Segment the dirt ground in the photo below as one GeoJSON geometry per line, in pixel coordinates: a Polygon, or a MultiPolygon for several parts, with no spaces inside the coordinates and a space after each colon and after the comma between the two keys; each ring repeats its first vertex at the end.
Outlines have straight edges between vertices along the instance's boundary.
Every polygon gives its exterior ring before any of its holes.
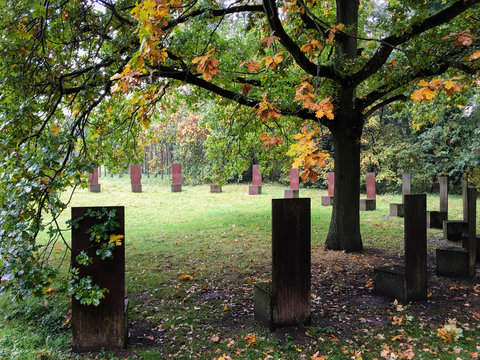
{"type": "MultiPolygon", "coordinates": [[[[328,251],[315,246],[312,250],[312,326],[323,329],[339,338],[350,338],[367,327],[380,329],[392,320],[392,299],[375,294],[373,281],[374,268],[389,265],[403,265],[403,253],[396,253],[391,251],[367,248],[361,254],[351,254],[335,251],[328,251]]],[[[435,253],[430,249],[428,257],[428,298],[424,301],[408,304],[400,304],[396,306],[408,306],[409,312],[426,323],[441,326],[450,318],[455,318],[464,324],[480,322],[480,281],[478,277],[471,279],[459,279],[440,277],[435,274],[435,253]]],[[[253,319],[253,286],[249,285],[234,287],[220,286],[197,296],[197,302],[204,303],[215,301],[227,303],[231,310],[221,323],[222,328],[233,333],[241,329],[245,322],[253,319]]],[[[157,347],[166,345],[173,342],[168,330],[162,329],[147,321],[131,321],[129,328],[129,344],[138,346],[157,347]]],[[[287,333],[300,343],[308,341],[304,328],[283,328],[275,331],[271,334],[283,342],[287,333]]],[[[428,238],[429,249],[444,245],[443,239],[428,238]]]]}

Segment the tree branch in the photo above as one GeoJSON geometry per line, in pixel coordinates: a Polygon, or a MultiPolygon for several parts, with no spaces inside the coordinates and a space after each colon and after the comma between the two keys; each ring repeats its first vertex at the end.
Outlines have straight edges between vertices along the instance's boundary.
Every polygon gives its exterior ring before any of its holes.
{"type": "Polygon", "coordinates": [[[135,26],[135,22],[132,21],[120,15],[117,10],[114,4],[108,2],[104,0],[98,0],[100,4],[101,4],[107,8],[111,11],[113,16],[119,20],[122,24],[127,24],[131,26],[135,26]]]}
{"type": "Polygon", "coordinates": [[[179,24],[183,23],[194,17],[196,17],[208,13],[212,16],[216,17],[223,16],[229,14],[239,13],[244,12],[264,12],[264,9],[262,5],[244,5],[240,6],[234,6],[226,8],[218,9],[199,9],[186,14],[182,14],[179,18],[169,21],[167,25],[161,29],[163,30],[167,30],[174,27],[179,24]]]}
{"type": "Polygon", "coordinates": [[[456,0],[453,4],[439,12],[427,18],[419,24],[412,26],[410,31],[405,32],[401,35],[392,35],[380,40],[381,43],[375,54],[371,57],[361,70],[351,76],[350,80],[352,84],[358,84],[362,82],[378,71],[387,60],[394,48],[410,40],[416,36],[449,21],[479,2],[480,0],[456,0]]]}
{"type": "Polygon", "coordinates": [[[287,34],[281,23],[281,21],[278,16],[278,10],[276,6],[275,0],[264,0],[264,7],[268,22],[275,35],[280,38],[280,42],[291,55],[299,66],[310,75],[328,78],[336,81],[341,82],[342,78],[334,72],[333,68],[329,66],[324,66],[320,65],[319,68],[305,56],[293,39],[287,34]]]}
{"type": "Polygon", "coordinates": [[[439,63],[432,62],[427,67],[418,69],[409,75],[407,74],[402,77],[401,82],[388,84],[379,87],[362,98],[359,103],[361,108],[364,109],[383,97],[417,79],[425,78],[437,75],[440,75],[446,72],[451,68],[459,70],[469,75],[475,75],[479,72],[477,70],[467,65],[455,60],[455,57],[464,53],[460,49],[456,49],[444,55],[439,63]]]}
{"type": "Polygon", "coordinates": [[[366,119],[379,109],[387,105],[396,101],[405,101],[409,98],[406,96],[402,94],[398,94],[400,95],[397,95],[382,101],[369,109],[364,114],[364,118],[366,119]]]}
{"type": "Polygon", "coordinates": [[[445,73],[448,69],[450,67],[448,63],[437,64],[436,68],[431,64],[430,66],[424,69],[419,69],[415,72],[409,76],[405,76],[402,78],[402,82],[389,86],[385,85],[376,89],[365,96],[359,101],[359,108],[364,109],[383,97],[415,80],[415,79],[424,78],[431,76],[438,75],[445,73]]]}
{"type": "MultiPolygon", "coordinates": [[[[156,78],[165,78],[178,80],[196,86],[227,99],[234,101],[240,105],[243,105],[252,108],[256,107],[261,101],[249,99],[240,94],[223,88],[217,85],[207,81],[197,75],[193,74],[187,70],[180,71],[172,67],[159,66],[158,71],[154,73],[156,78]]],[[[328,121],[323,118],[319,120],[314,113],[299,107],[293,110],[279,107],[278,110],[285,116],[295,116],[301,119],[319,121],[326,126],[327,122],[328,121]]]]}

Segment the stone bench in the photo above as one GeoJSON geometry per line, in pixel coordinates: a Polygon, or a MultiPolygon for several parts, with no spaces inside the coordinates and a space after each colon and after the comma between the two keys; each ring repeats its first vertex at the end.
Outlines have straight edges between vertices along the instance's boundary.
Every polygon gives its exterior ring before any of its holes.
{"type": "Polygon", "coordinates": [[[211,184],[210,187],[210,192],[213,193],[221,193],[222,191],[222,186],[217,184],[211,184]]]}
{"type": "Polygon", "coordinates": [[[297,189],[288,189],[284,190],[284,198],[299,198],[299,190],[297,189]]]}
{"type": "Polygon", "coordinates": [[[376,199],[362,199],[364,198],[360,199],[360,211],[372,211],[376,210],[376,199]]]}
{"type": "Polygon", "coordinates": [[[466,235],[468,231],[467,226],[467,222],[462,220],[444,220],[443,223],[443,235],[446,240],[457,242],[462,240],[466,235]]]}
{"type": "Polygon", "coordinates": [[[460,247],[444,247],[436,249],[436,260],[437,264],[436,273],[439,276],[452,277],[456,278],[461,277],[469,278],[469,254],[467,249],[460,247]]]}
{"type": "Polygon", "coordinates": [[[402,217],[404,217],[404,205],[402,204],[394,203],[390,203],[390,208],[389,206],[390,211],[389,212],[389,216],[402,217]]]}
{"type": "Polygon", "coordinates": [[[335,196],[331,196],[327,195],[328,196],[321,196],[321,205],[324,206],[331,206],[333,205],[334,197],[335,196]]]}
{"type": "Polygon", "coordinates": [[[428,228],[437,229],[443,229],[443,221],[446,221],[448,217],[448,213],[445,211],[427,211],[427,226],[428,228]]]}

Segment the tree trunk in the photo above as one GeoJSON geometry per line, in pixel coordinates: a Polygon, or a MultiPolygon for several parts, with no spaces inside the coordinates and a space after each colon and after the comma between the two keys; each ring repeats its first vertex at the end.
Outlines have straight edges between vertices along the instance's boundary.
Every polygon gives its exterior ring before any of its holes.
{"type": "Polygon", "coordinates": [[[348,252],[361,251],[363,247],[360,231],[359,209],[360,189],[360,141],[361,131],[357,128],[361,121],[361,115],[353,112],[336,115],[335,120],[336,124],[332,129],[332,133],[334,141],[334,158],[335,164],[334,168],[335,176],[334,198],[331,221],[329,231],[326,242],[326,248],[333,250],[344,250],[348,252]]]}

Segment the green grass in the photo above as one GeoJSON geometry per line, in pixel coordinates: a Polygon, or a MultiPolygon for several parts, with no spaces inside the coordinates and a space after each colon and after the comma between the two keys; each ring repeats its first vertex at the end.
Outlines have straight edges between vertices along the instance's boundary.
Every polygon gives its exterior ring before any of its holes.
{"type": "MultiPolygon", "coordinates": [[[[436,320],[424,321],[419,313],[422,309],[414,306],[398,312],[394,306],[381,310],[373,308],[355,316],[383,318],[381,325],[358,324],[352,331],[343,333],[334,328],[319,325],[327,316],[320,315],[322,305],[314,306],[314,325],[299,330],[290,329],[272,334],[254,321],[252,312],[253,282],[270,279],[271,199],[283,197],[284,186],[264,184],[261,196],[247,196],[248,185],[227,185],[221,194],[210,194],[208,185],[191,187],[185,185],[182,193],[171,193],[168,181],[155,178],[144,178],[142,194],[131,193],[128,177],[119,178],[101,177],[102,193],[91,193],[83,189],[75,192],[71,206],[125,206],[126,283],[130,306],[129,323],[149,327],[145,336],[155,336],[155,347],[146,340],[143,345],[131,344],[128,356],[133,359],[186,359],[190,358],[217,359],[224,353],[234,359],[292,359],[309,358],[317,352],[331,359],[381,359],[381,351],[388,349],[397,354],[405,353],[413,343],[414,352],[427,360],[440,358],[435,352],[443,351],[442,359],[454,359],[475,352],[480,330],[472,320],[466,327],[463,320],[464,337],[451,342],[443,342],[436,333],[444,324],[447,315],[437,316],[436,320]],[[393,316],[404,317],[402,325],[391,325],[393,316]],[[177,279],[184,272],[196,279],[192,281],[177,279]]],[[[77,358],[69,351],[70,329],[61,327],[69,307],[68,300],[62,295],[45,303],[32,298],[23,304],[11,304],[6,297],[0,297],[3,321],[0,325],[0,359],[64,359],[77,358]]],[[[333,254],[323,250],[331,213],[331,207],[322,207],[320,199],[327,191],[301,188],[301,196],[312,198],[312,272],[316,280],[323,279],[320,268],[336,269],[335,259],[346,259],[348,272],[348,261],[363,261],[366,269],[374,259],[373,248],[395,255],[403,252],[403,218],[388,218],[389,203],[401,201],[401,195],[385,195],[377,197],[377,211],[361,213],[361,228],[366,254],[360,259],[351,254],[333,254]]],[[[449,219],[460,219],[462,207],[460,196],[450,196],[449,219]]],[[[429,195],[427,209],[438,210],[439,196],[429,195]]],[[[345,290],[348,286],[348,273],[333,281],[345,290]]],[[[66,246],[58,242],[53,261],[58,262],[66,246]]],[[[322,293],[325,289],[312,287],[312,291],[328,303],[331,299],[322,293]]],[[[104,352],[83,358],[114,358],[112,354],[104,352]]],[[[441,237],[441,230],[428,230],[428,237],[441,237]]],[[[60,221],[68,220],[70,212],[66,210],[60,221]]],[[[472,283],[462,283],[467,297],[467,287],[472,288],[472,283]]],[[[436,244],[429,244],[429,252],[433,253],[436,244]]],[[[66,272],[68,264],[63,264],[62,271],[66,272]]]]}

